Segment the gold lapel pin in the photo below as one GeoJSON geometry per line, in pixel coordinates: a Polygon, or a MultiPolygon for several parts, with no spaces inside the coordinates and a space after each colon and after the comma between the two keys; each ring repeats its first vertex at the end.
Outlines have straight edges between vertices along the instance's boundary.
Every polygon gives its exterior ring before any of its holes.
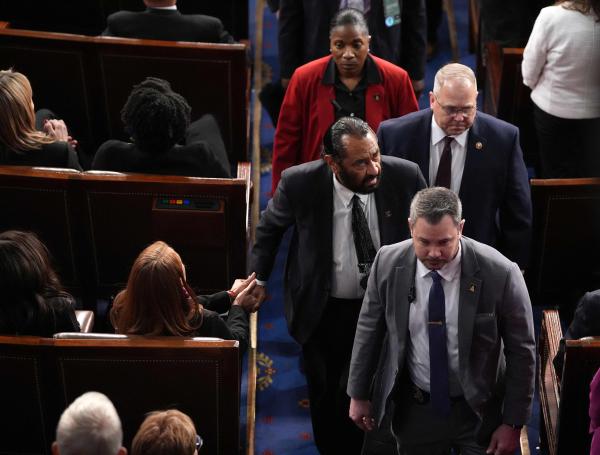
{"type": "Polygon", "coordinates": [[[468,292],[474,293],[475,291],[475,285],[473,284],[471,284],[468,290],[470,291],[468,292]]]}
{"type": "Polygon", "coordinates": [[[483,146],[482,142],[479,141],[475,143],[475,147],[477,150],[481,150],[483,147],[483,146]]]}

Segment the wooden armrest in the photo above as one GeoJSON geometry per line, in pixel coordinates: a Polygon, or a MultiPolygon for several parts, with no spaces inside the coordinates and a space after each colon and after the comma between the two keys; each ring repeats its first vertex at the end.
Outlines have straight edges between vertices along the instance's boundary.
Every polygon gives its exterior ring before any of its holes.
{"type": "Polygon", "coordinates": [[[554,367],[553,360],[558,351],[560,341],[562,337],[562,330],[558,310],[543,310],[541,329],[539,338],[538,357],[538,374],[541,415],[542,418],[540,424],[544,429],[543,433],[546,439],[545,444],[550,454],[556,454],[559,410],[560,400],[560,379],[557,375],[554,367]]]}
{"type": "Polygon", "coordinates": [[[94,323],[94,314],[92,311],[84,310],[76,310],[76,316],[80,326],[82,333],[88,333],[92,331],[94,323]]]}

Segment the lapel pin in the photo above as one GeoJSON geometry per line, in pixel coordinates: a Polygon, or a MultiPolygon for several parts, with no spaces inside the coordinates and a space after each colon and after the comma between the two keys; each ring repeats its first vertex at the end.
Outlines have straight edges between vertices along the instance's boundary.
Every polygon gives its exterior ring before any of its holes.
{"type": "Polygon", "coordinates": [[[482,150],[483,146],[482,142],[478,141],[475,144],[475,148],[478,150],[482,150]]]}
{"type": "Polygon", "coordinates": [[[468,289],[469,292],[474,293],[475,291],[475,285],[472,283],[468,289]]]}
{"type": "Polygon", "coordinates": [[[392,216],[392,212],[388,210],[384,212],[385,217],[389,218],[390,217],[392,216]]]}

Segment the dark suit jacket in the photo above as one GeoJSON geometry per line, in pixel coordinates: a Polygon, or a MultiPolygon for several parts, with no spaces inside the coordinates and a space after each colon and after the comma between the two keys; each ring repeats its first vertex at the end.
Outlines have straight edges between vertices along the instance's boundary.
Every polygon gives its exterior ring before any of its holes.
{"type": "MultiPolygon", "coordinates": [[[[329,34],[330,22],[339,8],[340,0],[280,0],[279,11],[279,55],[282,78],[290,78],[295,69],[303,64],[329,54],[329,34]]],[[[424,79],[426,50],[426,17],[424,0],[400,0],[401,12],[401,23],[388,28],[384,22],[383,0],[371,0],[371,9],[367,19],[371,37],[370,48],[373,54],[398,65],[407,71],[413,80],[424,79]]]]}
{"type": "Polygon", "coordinates": [[[49,144],[43,144],[39,150],[31,150],[24,152],[16,152],[9,150],[5,150],[0,143],[0,164],[5,165],[34,166],[65,168],[69,168],[82,171],[76,151],[66,142],[57,141],[49,144]]]}
{"type": "Polygon", "coordinates": [[[164,10],[148,8],[142,12],[121,11],[111,14],[107,19],[107,27],[102,34],[106,36],[114,36],[132,38],[178,41],[208,42],[219,43],[233,43],[233,38],[224,30],[223,25],[218,18],[202,15],[184,15],[176,10],[164,10]]]}
{"type": "MultiPolygon", "coordinates": [[[[459,196],[462,202],[465,223],[464,234],[476,240],[497,248],[509,258],[525,268],[529,261],[532,214],[531,198],[527,172],[519,143],[519,132],[515,126],[478,111],[468,136],[466,159],[459,196]]],[[[382,122],[378,132],[379,143],[382,154],[397,156],[418,163],[429,185],[429,169],[432,110],[426,109],[399,118],[382,122]]]]}
{"type": "MultiPolygon", "coordinates": [[[[487,431],[483,439],[487,439],[500,423],[523,425],[527,423],[531,412],[535,374],[535,342],[531,304],[523,277],[518,267],[491,247],[464,237],[460,240],[462,250],[458,321],[459,379],[466,401],[483,422],[487,431]]],[[[374,416],[379,425],[389,401],[395,395],[396,406],[402,406],[401,399],[395,392],[399,388],[410,341],[409,325],[410,297],[414,284],[416,260],[412,239],[397,244],[382,247],[378,253],[373,265],[361,311],[354,343],[347,391],[352,398],[372,401],[374,416]],[[386,359],[379,359],[380,351],[385,353],[386,359]]]]}
{"type": "Polygon", "coordinates": [[[153,155],[140,151],[135,144],[116,140],[109,140],[100,146],[92,163],[92,170],[101,170],[123,172],[133,172],[168,175],[176,175],[202,177],[226,178],[230,177],[229,169],[226,169],[213,153],[206,142],[198,142],[184,146],[176,145],[167,152],[153,155]]]}
{"type": "MultiPolygon", "coordinates": [[[[251,254],[251,270],[256,272],[259,280],[268,280],[281,238],[289,226],[295,227],[287,259],[285,274],[285,311],[290,334],[301,344],[307,341],[320,320],[328,299],[331,282],[333,212],[333,179],[331,170],[324,161],[318,160],[289,168],[283,172],[281,181],[273,197],[269,202],[256,229],[256,241],[251,254]]],[[[383,156],[381,184],[375,192],[381,245],[397,242],[409,236],[407,221],[410,203],[414,194],[425,186],[425,182],[417,166],[407,161],[383,156]]]]}

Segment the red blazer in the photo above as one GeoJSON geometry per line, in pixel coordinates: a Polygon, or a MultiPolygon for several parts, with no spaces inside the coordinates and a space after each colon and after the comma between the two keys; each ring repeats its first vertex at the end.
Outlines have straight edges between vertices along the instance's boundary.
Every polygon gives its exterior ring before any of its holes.
{"type": "MultiPolygon", "coordinates": [[[[283,101],[274,140],[272,171],[272,192],[274,193],[280,179],[281,172],[291,166],[318,159],[321,151],[322,138],[335,119],[333,101],[335,97],[334,85],[324,85],[322,80],[331,57],[327,56],[308,63],[298,68],[292,76],[283,101]]],[[[365,100],[365,109],[366,121],[375,132],[382,121],[391,118],[399,117],[419,109],[409,77],[405,70],[389,62],[371,55],[379,71],[381,83],[367,86],[365,100]]]]}

